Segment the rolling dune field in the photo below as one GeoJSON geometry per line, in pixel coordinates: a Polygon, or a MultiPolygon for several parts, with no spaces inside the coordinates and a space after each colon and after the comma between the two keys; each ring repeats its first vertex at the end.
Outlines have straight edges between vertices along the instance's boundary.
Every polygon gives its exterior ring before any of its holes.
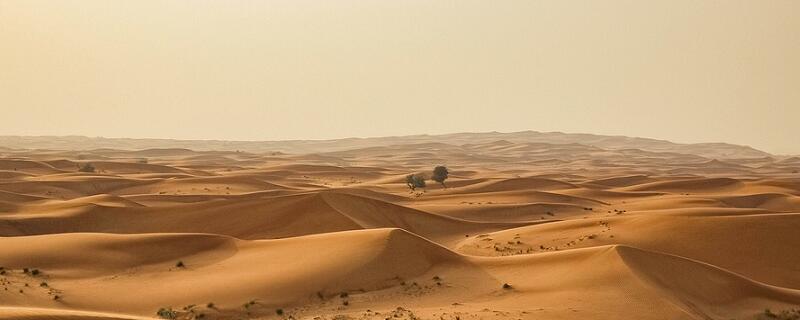
{"type": "Polygon", "coordinates": [[[302,142],[236,143],[156,140],[126,141],[115,146],[113,139],[87,143],[85,139],[1,138],[0,155],[0,319],[338,319],[779,319],[781,311],[800,307],[800,159],[727,144],[681,145],[657,140],[581,135],[487,133],[302,142]],[[426,189],[409,190],[405,175],[419,173],[429,176],[436,165],[446,165],[451,173],[444,186],[429,180],[426,189]]]}

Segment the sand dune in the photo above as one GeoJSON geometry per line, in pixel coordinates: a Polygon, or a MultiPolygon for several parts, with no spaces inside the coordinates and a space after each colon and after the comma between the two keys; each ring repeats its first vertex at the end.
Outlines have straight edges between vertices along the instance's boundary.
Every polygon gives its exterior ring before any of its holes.
{"type": "Polygon", "coordinates": [[[674,192],[691,192],[698,193],[709,192],[732,191],[743,185],[740,180],[729,178],[694,178],[686,179],[654,182],[627,187],[622,189],[632,191],[651,191],[674,192]]]}
{"type": "MultiPolygon", "coordinates": [[[[18,270],[28,266],[42,270],[40,276],[20,276],[19,282],[26,281],[38,284],[40,279],[47,281],[50,289],[56,288],[61,298],[57,301],[50,298],[54,294],[40,288],[32,289],[28,294],[11,291],[3,293],[4,301],[13,305],[22,304],[36,300],[53,307],[66,303],[80,309],[119,311],[148,314],[162,306],[200,304],[212,301],[221,307],[237,307],[242,303],[258,298],[261,308],[289,306],[300,303],[337,297],[343,292],[368,292],[400,285],[401,280],[414,278],[441,264],[463,264],[467,268],[471,267],[461,257],[442,247],[399,229],[377,229],[353,232],[316,235],[282,240],[244,241],[222,236],[197,234],[123,235],[89,234],[70,234],[7,238],[3,240],[2,249],[8,270],[18,270]],[[130,292],[147,292],[148,299],[130,300],[130,292]],[[177,261],[182,261],[186,266],[176,267],[177,261]],[[57,252],[53,251],[52,244],[57,244],[57,252]]],[[[20,287],[18,282],[7,286],[20,287]]]]}
{"type": "Polygon", "coordinates": [[[43,162],[37,161],[33,161],[21,159],[0,159],[0,170],[16,172],[19,172],[27,174],[49,174],[58,173],[62,171],[57,169],[51,165],[43,162]]]}
{"type": "Polygon", "coordinates": [[[630,247],[619,246],[617,252],[623,260],[637,276],[663,293],[667,298],[683,308],[686,312],[700,317],[710,319],[734,316],[748,309],[753,312],[760,310],[759,300],[782,302],[789,306],[795,303],[800,295],[800,291],[768,286],[711,265],[676,256],[653,253],[630,247]]]}
{"type": "Polygon", "coordinates": [[[800,220],[796,214],[747,214],[718,216],[707,214],[696,216],[680,212],[667,215],[632,214],[632,218],[614,217],[574,220],[515,228],[466,239],[457,245],[459,252],[475,255],[503,256],[558,251],[603,245],[622,244],[650,250],[672,254],[713,264],[762,282],[800,290],[800,278],[795,268],[800,260],[798,256],[785,253],[800,245],[800,240],[787,238],[782,234],[800,226],[800,220]],[[729,254],[723,250],[735,246],[735,254],[729,254]],[[685,241],[674,241],[675,237],[685,241]]]}
{"type": "Polygon", "coordinates": [[[50,202],[26,209],[25,213],[0,218],[0,228],[16,235],[84,232],[143,233],[148,232],[187,233],[211,233],[232,236],[244,239],[270,239],[339,231],[390,227],[401,228],[442,242],[468,234],[495,230],[517,225],[513,222],[503,223],[475,222],[433,214],[346,192],[321,191],[294,195],[267,197],[242,197],[167,207],[154,209],[124,198],[111,196],[93,196],[58,202],[50,202]],[[230,212],[236,212],[237,219],[230,219],[230,212]],[[240,219],[249,222],[243,224],[240,219]]]}
{"type": "Polygon", "coordinates": [[[515,258],[484,259],[461,256],[415,235],[398,229],[376,229],[317,235],[281,240],[244,241],[212,235],[128,235],[78,234],[11,238],[3,240],[4,253],[26,250],[25,254],[8,255],[9,270],[35,265],[42,273],[5,286],[15,289],[24,281],[48,281],[48,290],[29,289],[30,293],[5,292],[5,301],[13,305],[34,301],[56,308],[65,304],[78,309],[90,309],[105,312],[146,313],[164,306],[181,306],[214,302],[217,310],[201,307],[198,312],[241,314],[239,304],[259,297],[250,315],[264,316],[279,308],[302,315],[330,308],[336,302],[338,312],[350,312],[357,308],[378,309],[397,301],[417,301],[422,305],[444,301],[462,301],[466,310],[482,306],[494,306],[506,313],[522,314],[521,305],[547,306],[548,301],[556,301],[579,289],[598,296],[596,308],[582,300],[536,310],[546,315],[567,310],[589,315],[650,310],[643,318],[714,318],[758,311],[762,304],[787,305],[800,299],[800,291],[768,286],[701,262],[624,246],[603,246],[515,258]],[[124,293],[141,292],[146,287],[148,299],[132,301],[124,293]],[[58,242],[59,255],[49,247],[58,242]],[[513,288],[504,290],[501,283],[511,283],[513,288]],[[61,298],[56,301],[47,299],[55,293],[61,298]],[[518,274],[519,267],[527,269],[526,275],[518,274]],[[185,267],[174,266],[180,258],[185,267]],[[314,255],[296,254],[314,250],[314,255]],[[614,286],[597,286],[612,281],[614,286]],[[98,302],[97,294],[106,296],[98,302]]]}
{"type": "Polygon", "coordinates": [[[87,150],[103,148],[122,149],[141,149],[154,148],[148,152],[154,156],[166,153],[172,155],[180,152],[188,154],[192,151],[173,147],[178,145],[194,150],[219,150],[223,151],[244,150],[301,153],[326,152],[349,150],[360,148],[428,143],[439,143],[443,141],[456,145],[495,143],[503,144],[508,143],[557,144],[561,145],[578,144],[588,145],[606,149],[618,149],[635,148],[661,152],[671,152],[721,158],[754,158],[770,156],[768,153],[748,147],[721,143],[685,144],[678,144],[662,140],[613,136],[551,132],[522,131],[511,133],[490,132],[486,133],[462,133],[442,135],[424,135],[396,137],[307,141],[270,141],[256,142],[234,141],[205,141],[150,139],[118,139],[78,137],[36,137],[0,136],[0,144],[9,148],[70,149],[78,149],[87,150]]]}
{"type": "Polygon", "coordinates": [[[128,315],[123,315],[108,313],[103,313],[79,311],[64,309],[30,308],[22,307],[0,307],[0,319],[7,320],[50,320],[54,319],[65,320],[149,320],[153,318],[149,317],[143,317],[128,315]]]}
{"type": "Polygon", "coordinates": [[[759,194],[755,194],[739,196],[725,197],[720,198],[720,201],[730,206],[742,208],[762,208],[774,211],[783,211],[788,208],[792,208],[800,206],[800,197],[785,194],[775,193],[761,193],[759,194]]]}
{"type": "Polygon", "coordinates": [[[625,246],[599,246],[590,248],[480,260],[479,264],[495,277],[512,285],[513,289],[489,299],[496,308],[522,306],[535,310],[530,318],[570,319],[576,316],[594,318],[619,316],[623,318],[633,315],[638,319],[724,319],[734,316],[757,313],[763,303],[786,306],[796,302],[798,291],[768,286],[747,279],[730,272],[700,262],[625,246]],[[525,273],[520,275],[519,266],[524,266],[525,273]],[[588,301],[577,297],[590,297],[588,301]]]}
{"type": "Polygon", "coordinates": [[[656,179],[643,175],[632,175],[630,176],[614,177],[595,180],[590,181],[585,184],[588,185],[598,185],[604,187],[623,187],[635,185],[638,185],[649,182],[654,182],[656,179]]]}
{"type": "Polygon", "coordinates": [[[495,181],[490,181],[469,186],[470,187],[460,188],[457,192],[478,193],[504,191],[523,190],[546,190],[544,191],[567,189],[576,188],[575,185],[561,181],[543,178],[530,177],[528,178],[518,178],[502,179],[495,181]]]}
{"type": "Polygon", "coordinates": [[[78,138],[52,139],[3,137],[0,145],[0,319],[153,319],[173,316],[177,319],[445,319],[754,319],[766,309],[781,310],[800,305],[800,237],[800,179],[797,158],[770,155],[750,148],[723,144],[684,145],[649,139],[524,132],[285,142],[214,142],[78,138]],[[428,179],[427,187],[409,190],[405,176],[414,173],[430,177],[433,167],[442,163],[452,170],[444,186],[428,179]],[[95,172],[78,172],[79,166],[91,162],[95,172]],[[57,145],[59,150],[31,149],[57,145]]]}

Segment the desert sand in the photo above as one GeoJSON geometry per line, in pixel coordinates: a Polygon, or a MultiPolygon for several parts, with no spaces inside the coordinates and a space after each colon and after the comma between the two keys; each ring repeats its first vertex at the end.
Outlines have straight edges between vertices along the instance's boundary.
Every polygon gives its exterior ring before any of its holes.
{"type": "Polygon", "coordinates": [[[282,142],[221,142],[84,138],[80,137],[1,137],[0,147],[0,319],[156,319],[160,317],[186,319],[769,319],[768,309],[775,313],[800,306],[800,159],[729,144],[677,144],[651,139],[526,132],[282,142]],[[404,180],[409,173],[430,174],[435,165],[446,165],[451,171],[446,187],[429,180],[426,188],[410,191],[404,180]],[[90,163],[95,172],[79,171],[90,163]]]}

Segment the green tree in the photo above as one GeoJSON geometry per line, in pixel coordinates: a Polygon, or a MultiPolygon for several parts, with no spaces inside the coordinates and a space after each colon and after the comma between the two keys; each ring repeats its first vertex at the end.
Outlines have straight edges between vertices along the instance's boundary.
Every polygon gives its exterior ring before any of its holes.
{"type": "Polygon", "coordinates": [[[449,176],[449,170],[444,166],[436,166],[433,171],[433,175],[432,175],[431,179],[439,183],[445,188],[447,188],[447,187],[444,182],[449,176]]]}
{"type": "Polygon", "coordinates": [[[426,186],[425,178],[421,175],[417,174],[410,174],[406,176],[406,183],[409,188],[413,191],[415,191],[417,187],[418,188],[425,188],[426,186]]]}

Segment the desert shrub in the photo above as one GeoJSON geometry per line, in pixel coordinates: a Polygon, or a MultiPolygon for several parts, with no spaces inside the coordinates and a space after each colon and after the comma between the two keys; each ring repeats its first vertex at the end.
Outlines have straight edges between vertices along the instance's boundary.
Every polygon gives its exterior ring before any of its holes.
{"type": "Polygon", "coordinates": [[[172,310],[171,306],[166,308],[160,308],[156,313],[156,314],[159,318],[166,319],[176,319],[178,315],[177,311],[172,310]]]}
{"type": "Polygon", "coordinates": [[[175,266],[178,268],[185,268],[185,263],[184,265],[183,261],[178,261],[175,266]]]}
{"type": "Polygon", "coordinates": [[[426,186],[425,178],[421,175],[417,174],[410,174],[406,176],[406,183],[409,188],[413,191],[414,191],[418,188],[425,188],[426,186]]]}
{"type": "Polygon", "coordinates": [[[764,312],[758,315],[756,319],[763,320],[768,320],[772,319],[779,320],[800,320],[800,308],[796,308],[794,309],[783,310],[778,312],[774,312],[769,309],[765,309],[764,312]]]}
{"type": "Polygon", "coordinates": [[[91,173],[95,172],[96,168],[90,163],[85,163],[79,167],[78,171],[80,172],[84,172],[91,173]]]}
{"type": "Polygon", "coordinates": [[[282,316],[284,313],[283,309],[280,309],[280,308],[276,310],[276,314],[279,316],[282,316]]]}
{"type": "Polygon", "coordinates": [[[439,183],[445,188],[446,188],[445,181],[449,176],[449,170],[444,166],[436,166],[433,171],[433,175],[432,175],[431,179],[439,183]]]}
{"type": "Polygon", "coordinates": [[[765,309],[763,313],[761,318],[765,317],[770,318],[777,318],[777,314],[773,313],[768,307],[767,309],[765,309]]]}

